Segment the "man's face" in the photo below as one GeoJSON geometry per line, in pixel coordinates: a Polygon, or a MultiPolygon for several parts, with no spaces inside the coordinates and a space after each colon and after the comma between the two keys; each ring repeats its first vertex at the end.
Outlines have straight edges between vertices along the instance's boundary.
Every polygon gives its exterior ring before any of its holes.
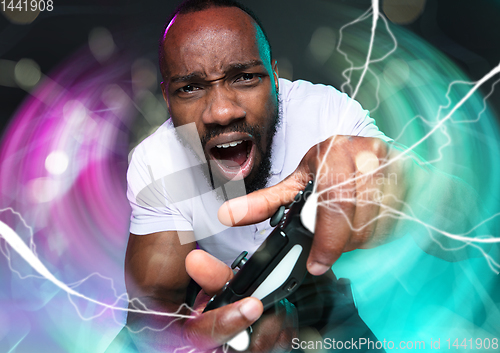
{"type": "Polygon", "coordinates": [[[277,89],[278,79],[276,63],[272,68],[265,41],[250,16],[234,6],[226,8],[212,8],[194,13],[178,15],[167,31],[164,46],[167,77],[161,85],[174,125],[178,126],[194,122],[201,140],[206,159],[210,161],[212,175],[218,182],[236,178],[244,178],[248,189],[264,186],[256,179],[268,178],[271,143],[278,117],[277,89]]]}

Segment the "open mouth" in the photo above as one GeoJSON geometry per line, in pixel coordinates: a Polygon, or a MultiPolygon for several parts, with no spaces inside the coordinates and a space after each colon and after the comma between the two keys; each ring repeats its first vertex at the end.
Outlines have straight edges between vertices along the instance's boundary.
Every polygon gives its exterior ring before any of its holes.
{"type": "Polygon", "coordinates": [[[251,135],[240,133],[230,133],[228,134],[220,135],[207,143],[206,149],[208,150],[211,162],[212,170],[216,169],[225,179],[229,180],[246,178],[252,170],[254,164],[255,154],[255,144],[251,135]]]}

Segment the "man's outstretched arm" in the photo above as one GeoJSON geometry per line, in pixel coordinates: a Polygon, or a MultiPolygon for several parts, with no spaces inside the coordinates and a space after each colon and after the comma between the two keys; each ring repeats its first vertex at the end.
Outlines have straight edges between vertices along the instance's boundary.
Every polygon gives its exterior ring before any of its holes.
{"type": "Polygon", "coordinates": [[[447,175],[427,166],[415,153],[407,152],[400,146],[375,138],[351,136],[334,136],[312,147],[304,157],[296,170],[282,182],[272,187],[227,202],[219,209],[219,218],[223,224],[232,225],[231,218],[240,220],[236,225],[256,223],[272,216],[279,206],[290,204],[297,192],[303,189],[309,180],[315,180],[318,199],[314,239],[308,261],[308,271],[314,275],[322,275],[345,252],[360,248],[375,247],[410,232],[424,251],[448,260],[457,260],[469,257],[471,248],[474,256],[480,256],[481,252],[453,236],[474,237],[473,233],[468,233],[480,219],[477,210],[479,206],[477,198],[469,186],[457,178],[447,175]]]}

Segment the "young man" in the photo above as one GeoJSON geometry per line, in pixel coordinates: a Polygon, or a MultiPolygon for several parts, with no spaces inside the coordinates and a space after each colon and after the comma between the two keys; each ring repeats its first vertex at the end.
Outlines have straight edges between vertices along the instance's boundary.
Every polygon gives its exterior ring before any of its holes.
{"type": "MultiPolygon", "coordinates": [[[[319,292],[335,280],[330,268],[343,252],[384,243],[393,234],[405,234],[407,224],[382,215],[397,214],[417,195],[432,195],[432,184],[429,180],[443,177],[419,166],[415,158],[405,155],[380,132],[366,111],[356,102],[331,87],[278,79],[278,65],[272,59],[270,46],[262,27],[250,12],[230,0],[188,1],[180,6],[166,28],[160,47],[160,66],[164,81],[161,86],[171,119],[135,150],[128,172],[129,198],[133,209],[130,236],[126,258],[126,279],[132,307],[189,315],[190,311],[183,307],[192,278],[202,287],[193,308],[200,314],[209,297],[222,288],[233,274],[227,266],[243,249],[253,253],[270,232],[267,220],[281,205],[287,205],[309,180],[315,179],[320,203],[317,212],[314,241],[307,265],[309,273],[322,279],[308,278],[310,288],[320,287],[319,292]],[[225,195],[220,192],[232,180],[243,180],[248,196],[233,199],[219,208],[225,195]],[[217,191],[207,192],[206,185],[212,186],[217,191]],[[385,182],[395,175],[397,183],[385,182]],[[248,225],[244,227],[228,228],[233,225],[248,225]]],[[[286,300],[262,317],[262,304],[256,298],[248,298],[233,304],[188,319],[129,313],[127,325],[133,331],[132,338],[139,351],[171,352],[180,346],[212,351],[249,326],[255,324],[250,351],[288,351],[296,334],[297,319],[295,307],[286,300]]],[[[329,316],[319,317],[322,311],[329,312],[329,288],[322,298],[311,292],[296,301],[301,321],[305,309],[300,302],[319,301],[318,320],[310,322],[310,326],[327,327],[329,316]]],[[[432,243],[421,242],[426,251],[433,252],[432,243]]],[[[356,337],[372,334],[368,331],[352,333],[356,337]]],[[[450,179],[450,184],[467,189],[457,181],[450,179]]],[[[445,192],[445,201],[452,201],[453,194],[445,192]]]]}

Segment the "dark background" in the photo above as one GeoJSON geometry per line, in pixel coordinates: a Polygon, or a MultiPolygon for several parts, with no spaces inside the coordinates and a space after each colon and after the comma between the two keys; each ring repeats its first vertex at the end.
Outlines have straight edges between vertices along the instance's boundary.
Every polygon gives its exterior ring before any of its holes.
{"type": "MultiPolygon", "coordinates": [[[[15,61],[25,58],[33,59],[40,67],[42,73],[48,74],[65,60],[88,42],[89,32],[96,27],[104,27],[110,30],[119,46],[134,46],[149,54],[153,60],[158,38],[165,19],[174,8],[178,1],[132,0],[111,0],[59,1],[55,0],[53,12],[43,12],[29,25],[11,24],[4,15],[0,15],[0,58],[15,61]]],[[[477,80],[500,62],[500,2],[492,0],[441,0],[426,2],[424,11],[414,22],[403,26],[432,44],[447,55],[473,80],[477,80]]],[[[293,79],[301,78],[334,85],[317,70],[304,63],[305,59],[301,52],[307,45],[318,21],[326,21],[321,10],[326,6],[350,6],[364,11],[370,7],[370,1],[365,0],[343,1],[336,0],[288,1],[259,1],[245,2],[260,16],[269,35],[276,58],[285,55],[293,64],[293,79]]],[[[11,117],[28,93],[20,88],[0,86],[0,131],[4,131],[11,117]]],[[[488,101],[496,111],[500,111],[500,95],[496,92],[488,101]]],[[[336,28],[338,18],[332,18],[332,28],[336,28]]],[[[491,87],[486,84],[482,89],[485,94],[491,87]]]]}

